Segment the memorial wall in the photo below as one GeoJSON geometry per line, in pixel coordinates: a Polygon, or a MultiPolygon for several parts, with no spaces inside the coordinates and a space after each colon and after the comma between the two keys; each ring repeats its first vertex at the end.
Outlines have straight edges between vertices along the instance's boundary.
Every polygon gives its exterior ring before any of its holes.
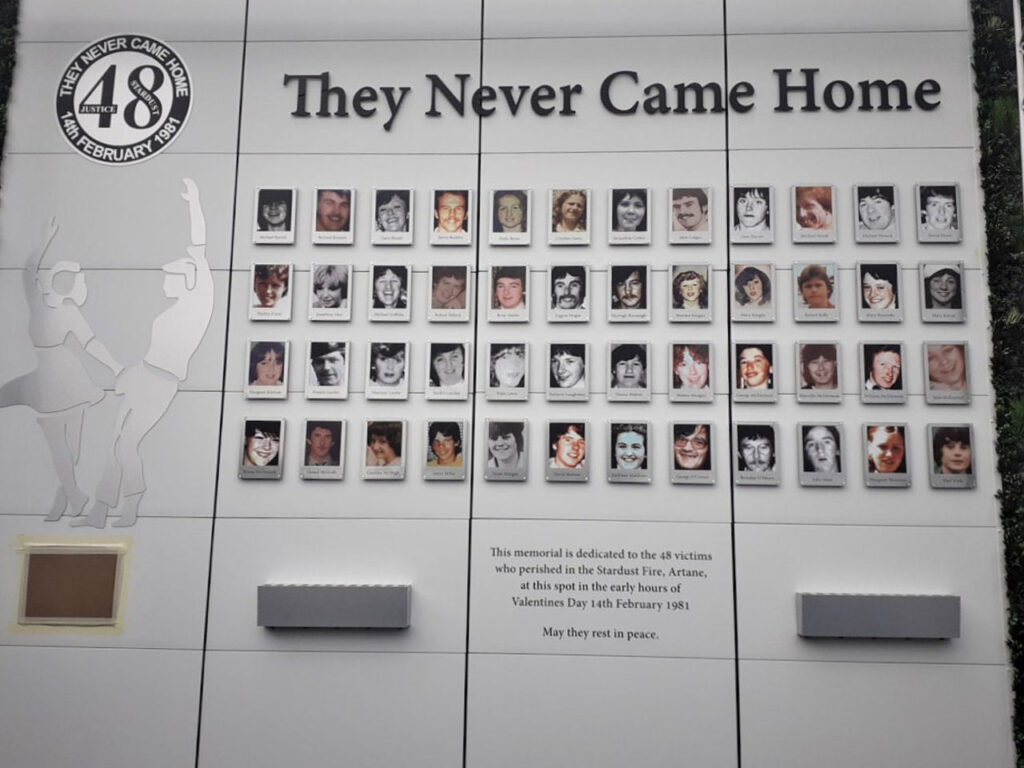
{"type": "Polygon", "coordinates": [[[150,9],[110,0],[83,9],[55,0],[23,3],[0,207],[0,285],[7,335],[0,367],[3,488],[0,500],[1,739],[5,765],[616,766],[1011,765],[1012,754],[984,245],[968,6],[954,1],[828,7],[805,0],[573,5],[499,1],[357,5],[181,2],[150,9]]]}

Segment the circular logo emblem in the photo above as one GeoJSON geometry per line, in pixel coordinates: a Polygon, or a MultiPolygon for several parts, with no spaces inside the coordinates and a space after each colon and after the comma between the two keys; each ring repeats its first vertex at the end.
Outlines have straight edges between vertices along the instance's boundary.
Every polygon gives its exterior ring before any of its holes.
{"type": "Polygon", "coordinates": [[[181,132],[190,113],[193,91],[189,74],[182,59],[163,42],[141,35],[116,35],[95,42],[75,56],[61,75],[56,101],[56,114],[61,133],[78,152],[97,162],[113,165],[133,164],[147,159],[166,149],[181,132]]]}

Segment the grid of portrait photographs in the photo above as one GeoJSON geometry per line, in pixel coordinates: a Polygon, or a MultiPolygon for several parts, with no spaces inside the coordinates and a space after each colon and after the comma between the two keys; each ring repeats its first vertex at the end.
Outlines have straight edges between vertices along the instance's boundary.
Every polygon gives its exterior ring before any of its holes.
{"type": "MultiPolygon", "coordinates": [[[[548,188],[547,208],[536,214],[533,189],[497,188],[490,190],[481,226],[486,226],[489,246],[530,245],[532,232],[531,219],[541,217],[536,226],[546,227],[549,245],[589,245],[593,204],[599,192],[588,188],[548,188]]],[[[889,182],[854,183],[851,191],[853,240],[859,244],[889,244],[901,241],[899,187],[889,182]]],[[[840,190],[833,184],[793,185],[787,197],[793,244],[826,244],[838,242],[840,190]]],[[[704,185],[670,186],[663,204],[667,242],[672,245],[702,245],[712,243],[714,188],[704,185]]],[[[915,226],[919,243],[954,243],[962,241],[960,184],[948,181],[913,185],[915,226]]],[[[775,242],[776,216],[775,188],[770,184],[730,185],[727,217],[731,244],[769,244],[775,242]]],[[[607,189],[607,241],[613,245],[648,245],[653,242],[655,197],[662,194],[648,187],[612,187],[607,189]]],[[[350,245],[355,242],[356,188],[319,186],[311,188],[310,241],[317,245],[350,245]]],[[[421,190],[431,206],[430,217],[423,217],[431,245],[470,245],[473,241],[473,189],[467,187],[421,190]]],[[[372,245],[409,245],[413,243],[415,190],[411,188],[375,188],[369,191],[369,232],[372,245]]],[[[258,187],[254,190],[253,243],[261,245],[294,244],[298,198],[295,187],[258,187]]]]}

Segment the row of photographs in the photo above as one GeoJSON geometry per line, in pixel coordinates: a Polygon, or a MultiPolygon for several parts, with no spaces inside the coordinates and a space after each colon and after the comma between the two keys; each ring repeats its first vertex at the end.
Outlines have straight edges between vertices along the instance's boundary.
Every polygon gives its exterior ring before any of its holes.
{"type": "MultiPolygon", "coordinates": [[[[489,245],[528,245],[531,241],[531,216],[535,225],[544,227],[549,245],[589,245],[595,194],[590,188],[548,189],[547,207],[537,215],[531,189],[496,189],[491,191],[486,212],[489,245]]],[[[837,236],[839,202],[837,188],[831,185],[799,185],[791,187],[789,218],[793,243],[835,243],[837,236]]],[[[854,184],[852,196],[855,241],[859,243],[895,243],[900,241],[900,207],[897,184],[854,184]]],[[[926,243],[961,242],[960,190],[955,182],[915,184],[913,205],[918,242],[926,243]]],[[[735,243],[774,243],[777,225],[774,187],[767,185],[730,185],[730,242],[735,243]]],[[[664,204],[669,244],[706,244],[712,242],[713,188],[706,186],[670,187],[664,204]]],[[[651,188],[611,188],[607,195],[607,239],[610,244],[643,245],[651,243],[655,205],[651,188]]],[[[373,189],[369,225],[372,245],[409,245],[413,243],[415,203],[415,189],[373,189]]],[[[433,245],[468,245],[472,244],[473,190],[464,188],[430,190],[429,242],[433,245]]],[[[292,244],[295,240],[298,189],[258,187],[254,194],[253,241],[257,244],[292,244]]],[[[354,243],[356,188],[315,188],[312,193],[316,208],[311,223],[312,243],[345,245],[354,243]]]]}
{"type": "MultiPolygon", "coordinates": [[[[470,434],[465,420],[425,421],[423,447],[409,445],[406,420],[365,420],[363,428],[361,478],[368,480],[403,480],[408,466],[419,465],[425,480],[465,480],[467,470],[470,434]]],[[[845,487],[846,470],[855,449],[848,446],[843,423],[798,423],[797,427],[798,475],[800,486],[845,487]]],[[[861,458],[867,487],[910,487],[911,481],[907,424],[863,424],[861,458]]],[[[733,481],[738,485],[780,485],[781,432],[777,423],[735,423],[734,428],[733,481]]],[[[930,447],[929,476],[932,488],[965,489],[976,487],[971,424],[927,424],[927,443],[930,447]]],[[[651,483],[655,452],[650,421],[610,422],[602,437],[607,440],[606,478],[609,482],[651,483]]],[[[588,439],[594,434],[587,420],[547,422],[544,430],[545,480],[552,482],[588,482],[593,452],[588,453],[588,439]]],[[[716,478],[712,452],[713,424],[673,422],[670,426],[670,482],[681,484],[713,484],[716,478]]],[[[483,479],[494,481],[524,481],[528,478],[528,420],[487,420],[483,479]]],[[[344,479],[346,420],[305,419],[300,476],[304,479],[344,479]]],[[[285,419],[245,419],[238,476],[243,479],[282,479],[285,419]]]]}
{"type": "MultiPolygon", "coordinates": [[[[857,315],[860,322],[902,322],[905,302],[902,265],[898,262],[859,262],[855,265],[857,280],[857,315]]],[[[840,313],[839,268],[836,262],[794,263],[792,283],[794,317],[797,322],[838,322],[840,313]]],[[[964,322],[966,318],[963,262],[920,262],[916,281],[920,295],[921,316],[923,322],[964,322]]],[[[743,263],[732,265],[731,317],[734,321],[775,322],[778,283],[773,263],[743,263]]],[[[630,263],[610,266],[607,296],[602,299],[609,322],[650,322],[653,300],[651,265],[630,263]]],[[[576,263],[549,266],[547,294],[543,299],[549,322],[589,322],[594,302],[589,265],[576,263]]],[[[712,318],[712,267],[708,264],[674,264],[669,268],[668,303],[670,322],[710,322],[712,318]]],[[[310,321],[349,321],[352,315],[352,264],[312,264],[307,304],[310,321]]],[[[369,321],[411,321],[411,264],[371,264],[367,301],[369,321]]],[[[292,315],[293,266],[289,263],[254,263],[251,268],[250,320],[289,321],[292,315]]],[[[472,268],[467,265],[434,265],[430,267],[431,294],[426,319],[436,322],[467,322],[470,318],[470,291],[472,268]]],[[[490,290],[487,314],[489,322],[529,322],[528,271],[527,266],[493,266],[490,271],[490,290]]]]}
{"type": "MultiPolygon", "coordinates": [[[[592,385],[605,386],[608,401],[650,402],[652,386],[649,363],[652,359],[652,344],[641,342],[609,342],[603,370],[594,360],[586,342],[547,342],[543,350],[548,372],[545,391],[548,401],[589,401],[592,385]]],[[[858,351],[862,403],[898,404],[906,402],[905,347],[902,342],[861,342],[858,351]]],[[[970,403],[967,341],[929,341],[923,343],[925,396],[927,403],[960,405],[970,403]]],[[[796,396],[799,403],[840,403],[843,396],[841,385],[841,344],[833,341],[796,342],[796,396]]],[[[778,353],[774,342],[733,342],[733,401],[766,403],[777,402],[780,387],[776,369],[778,353]]],[[[669,399],[675,402],[711,402],[714,396],[712,343],[675,342],[668,345],[669,399]]],[[[466,400],[470,393],[472,356],[470,342],[428,342],[424,392],[427,400],[466,400]]],[[[347,399],[352,350],[349,341],[311,341],[307,343],[304,392],[307,399],[347,399]]],[[[365,398],[369,400],[407,400],[409,395],[409,366],[411,347],[410,342],[370,341],[366,348],[365,398]]],[[[482,388],[488,400],[527,400],[529,396],[529,343],[501,341],[487,343],[487,376],[482,388]]],[[[290,342],[257,340],[248,342],[245,396],[251,399],[286,399],[290,342]]]]}

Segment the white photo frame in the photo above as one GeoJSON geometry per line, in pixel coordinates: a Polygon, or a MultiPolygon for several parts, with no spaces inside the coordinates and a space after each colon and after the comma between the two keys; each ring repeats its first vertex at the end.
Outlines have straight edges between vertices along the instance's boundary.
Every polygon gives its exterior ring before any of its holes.
{"type": "Polygon", "coordinates": [[[840,344],[835,341],[814,341],[796,341],[796,400],[801,403],[814,403],[837,404],[842,402],[842,365],[840,344]]]}
{"type": "Polygon", "coordinates": [[[412,268],[410,264],[371,264],[368,289],[368,319],[373,322],[407,322],[411,320],[412,288],[412,268]]]}
{"type": "Polygon", "coordinates": [[[869,487],[904,488],[911,486],[911,477],[909,455],[909,432],[905,423],[865,423],[861,428],[863,443],[863,454],[865,485],[869,487]]]}
{"type": "Polygon", "coordinates": [[[502,341],[488,343],[485,348],[486,354],[482,370],[487,377],[485,396],[487,400],[527,400],[529,396],[529,345],[524,341],[502,341]]]}
{"type": "Polygon", "coordinates": [[[651,278],[652,271],[649,264],[614,264],[609,267],[608,322],[649,322],[651,318],[651,305],[652,301],[651,278]]]}
{"type": "Polygon", "coordinates": [[[712,284],[713,272],[711,265],[706,263],[699,264],[672,264],[669,269],[668,289],[669,293],[667,302],[669,322],[711,322],[713,318],[712,312],[713,296],[712,284]]]}
{"type": "Polygon", "coordinates": [[[549,342],[546,346],[548,365],[548,375],[546,381],[546,400],[551,401],[566,401],[579,402],[589,400],[589,392],[588,369],[591,362],[589,344],[582,342],[549,342]]]}
{"type": "Polygon", "coordinates": [[[399,419],[366,419],[364,424],[363,445],[362,480],[404,480],[407,457],[407,421],[399,419]]]}
{"type": "Polygon", "coordinates": [[[590,458],[587,454],[587,443],[589,432],[589,423],[585,420],[566,421],[562,420],[549,420],[546,425],[547,449],[545,469],[545,480],[549,482],[588,482],[590,458]]]}
{"type": "Polygon", "coordinates": [[[472,295],[473,271],[471,266],[464,264],[456,265],[431,265],[430,270],[431,293],[427,308],[427,322],[468,322],[470,318],[470,309],[472,305],[472,295]]]}
{"type": "Polygon", "coordinates": [[[846,444],[843,424],[836,422],[809,422],[797,424],[798,471],[799,485],[806,487],[844,487],[846,483],[846,444]]]}
{"type": "Polygon", "coordinates": [[[293,278],[293,264],[285,262],[273,263],[255,262],[250,267],[250,278],[249,319],[256,321],[290,321],[292,312],[293,278]]]}
{"type": "Polygon", "coordinates": [[[283,460],[285,444],[285,419],[253,419],[247,418],[242,421],[241,448],[239,460],[239,478],[250,480],[280,480],[283,475],[283,460]]]}
{"type": "Polygon", "coordinates": [[[532,191],[528,189],[496,189],[491,191],[490,200],[490,226],[488,239],[489,245],[506,246],[530,245],[531,237],[530,219],[532,211],[532,191]]]}
{"type": "Polygon", "coordinates": [[[433,419],[425,421],[424,442],[426,448],[424,452],[423,480],[460,481],[465,480],[470,456],[470,436],[466,419],[452,419],[446,420],[433,419]]]}
{"type": "Polygon", "coordinates": [[[915,198],[917,205],[917,220],[918,242],[923,243],[959,243],[962,239],[962,220],[963,210],[961,204],[960,187],[958,183],[948,182],[920,183],[915,186],[915,198]]]}
{"type": "Polygon", "coordinates": [[[490,288],[487,315],[488,322],[529,322],[529,268],[524,265],[510,265],[508,266],[491,266],[490,271],[490,288]]]}
{"type": "Polygon", "coordinates": [[[773,403],[778,401],[778,372],[776,368],[779,359],[775,343],[763,341],[752,341],[748,342],[734,342],[732,359],[734,377],[733,402],[773,403]]]}
{"type": "Polygon", "coordinates": [[[775,320],[776,292],[774,264],[764,262],[754,263],[745,262],[733,265],[731,274],[732,282],[732,320],[738,322],[771,322],[775,320]]]}
{"type": "Polygon", "coordinates": [[[903,342],[863,342],[859,344],[861,372],[861,401],[868,404],[902,404],[906,402],[906,357],[903,342]]]}
{"type": "Polygon", "coordinates": [[[346,420],[309,419],[304,420],[303,430],[304,438],[299,474],[300,478],[306,480],[340,480],[344,479],[346,436],[346,420]]]}
{"type": "Polygon", "coordinates": [[[588,296],[588,290],[592,288],[588,264],[575,264],[554,264],[547,270],[548,278],[547,316],[548,322],[588,322],[590,318],[590,308],[593,296],[588,296]]]}
{"type": "Polygon", "coordinates": [[[780,460],[780,434],[777,422],[743,422],[733,424],[734,445],[735,449],[733,458],[735,485],[770,486],[779,486],[781,481],[780,460]]]}
{"type": "Polygon", "coordinates": [[[712,344],[707,342],[674,342],[669,345],[668,365],[669,377],[669,401],[674,402],[712,402],[714,397],[713,366],[713,351],[712,344]]]}
{"type": "Polygon", "coordinates": [[[310,267],[310,290],[308,298],[309,321],[337,321],[346,322],[351,320],[352,296],[352,264],[312,263],[310,267]]]}
{"type": "Polygon", "coordinates": [[[796,185],[791,188],[791,217],[792,241],[797,244],[808,243],[834,243],[836,239],[838,212],[838,205],[836,187],[829,185],[796,185]]]}
{"type": "Polygon", "coordinates": [[[435,189],[431,191],[430,244],[441,246],[467,246],[472,244],[472,190],[468,188],[449,188],[447,189],[435,189]]]}
{"type": "Polygon", "coordinates": [[[970,404],[971,399],[968,351],[968,342],[962,341],[927,341],[923,343],[924,365],[925,401],[930,404],[943,405],[949,404],[956,405],[970,404]]]}
{"type": "Polygon", "coordinates": [[[862,322],[903,322],[905,297],[903,290],[901,265],[897,262],[857,262],[857,266],[858,320],[862,322]]]}
{"type": "Polygon", "coordinates": [[[590,189],[580,188],[560,188],[549,190],[548,245],[590,245],[592,197],[590,189]]]}
{"type": "Polygon", "coordinates": [[[367,400],[408,400],[409,372],[409,360],[410,344],[406,342],[371,342],[367,344],[366,373],[364,395],[367,400]]]}
{"type": "Polygon", "coordinates": [[[608,195],[608,243],[614,245],[645,245],[651,243],[653,212],[650,188],[611,188],[608,195]]]}
{"type": "Polygon", "coordinates": [[[356,217],[356,190],[352,188],[337,188],[313,187],[312,198],[314,202],[313,214],[311,218],[311,242],[317,245],[351,245],[354,241],[354,233],[356,217]]]}
{"type": "Polygon", "coordinates": [[[898,243],[900,239],[900,211],[897,186],[890,183],[862,183],[853,186],[853,213],[855,242],[865,244],[879,244],[898,243]]]}
{"type": "Polygon", "coordinates": [[[930,450],[929,473],[930,487],[938,489],[972,489],[976,487],[976,471],[974,459],[975,445],[973,427],[969,422],[958,424],[927,424],[928,446],[930,450]]]}
{"type": "Polygon", "coordinates": [[[730,242],[736,244],[769,244],[774,242],[775,221],[774,188],[769,185],[730,185],[730,242]]]}
{"type": "Polygon", "coordinates": [[[715,483],[715,472],[713,424],[706,422],[671,422],[669,435],[670,439],[669,465],[671,469],[670,480],[672,484],[686,484],[707,485],[715,483]]]}
{"type": "Polygon", "coordinates": [[[650,421],[609,421],[608,426],[608,451],[609,461],[607,471],[607,482],[612,483],[651,483],[654,458],[651,442],[652,433],[650,421]]]}
{"type": "Polygon", "coordinates": [[[253,244],[293,244],[295,239],[296,188],[256,187],[254,195],[253,236],[253,244]]]}
{"type": "Polygon", "coordinates": [[[710,244],[712,240],[713,200],[713,191],[711,187],[680,187],[671,187],[668,192],[667,230],[669,243],[681,245],[692,244],[710,244]]]}
{"type": "Polygon", "coordinates": [[[609,342],[607,350],[608,365],[606,371],[608,384],[606,396],[608,400],[614,402],[649,402],[651,398],[651,367],[652,359],[650,343],[626,341],[628,342],[609,342]]]}
{"type": "Polygon", "coordinates": [[[287,398],[288,372],[288,365],[290,358],[290,342],[273,340],[248,340],[246,347],[247,352],[246,359],[247,363],[244,390],[246,399],[283,399],[287,398]]]}
{"type": "Polygon", "coordinates": [[[840,301],[839,270],[836,262],[797,262],[792,265],[794,320],[798,322],[838,322],[840,314],[840,301]]]}
{"type": "Polygon", "coordinates": [[[919,264],[918,279],[921,295],[921,307],[922,321],[928,323],[961,323],[966,321],[966,293],[964,284],[965,270],[963,261],[941,262],[926,261],[919,264]]]}
{"type": "Polygon", "coordinates": [[[468,398],[472,356],[470,343],[462,341],[448,342],[430,342],[426,345],[428,354],[424,389],[426,400],[464,400],[468,398]]]}
{"type": "Polygon", "coordinates": [[[350,343],[346,341],[318,341],[310,340],[307,345],[305,376],[305,398],[310,399],[334,399],[343,400],[348,398],[349,388],[349,373],[351,369],[350,343]]]}
{"type": "Polygon", "coordinates": [[[485,422],[484,466],[483,475],[485,481],[520,482],[527,480],[529,457],[529,423],[525,420],[505,420],[488,418],[485,422]]]}
{"type": "Polygon", "coordinates": [[[371,245],[409,245],[413,243],[415,199],[414,190],[399,188],[375,188],[372,193],[372,206],[369,211],[370,221],[371,245]]]}

